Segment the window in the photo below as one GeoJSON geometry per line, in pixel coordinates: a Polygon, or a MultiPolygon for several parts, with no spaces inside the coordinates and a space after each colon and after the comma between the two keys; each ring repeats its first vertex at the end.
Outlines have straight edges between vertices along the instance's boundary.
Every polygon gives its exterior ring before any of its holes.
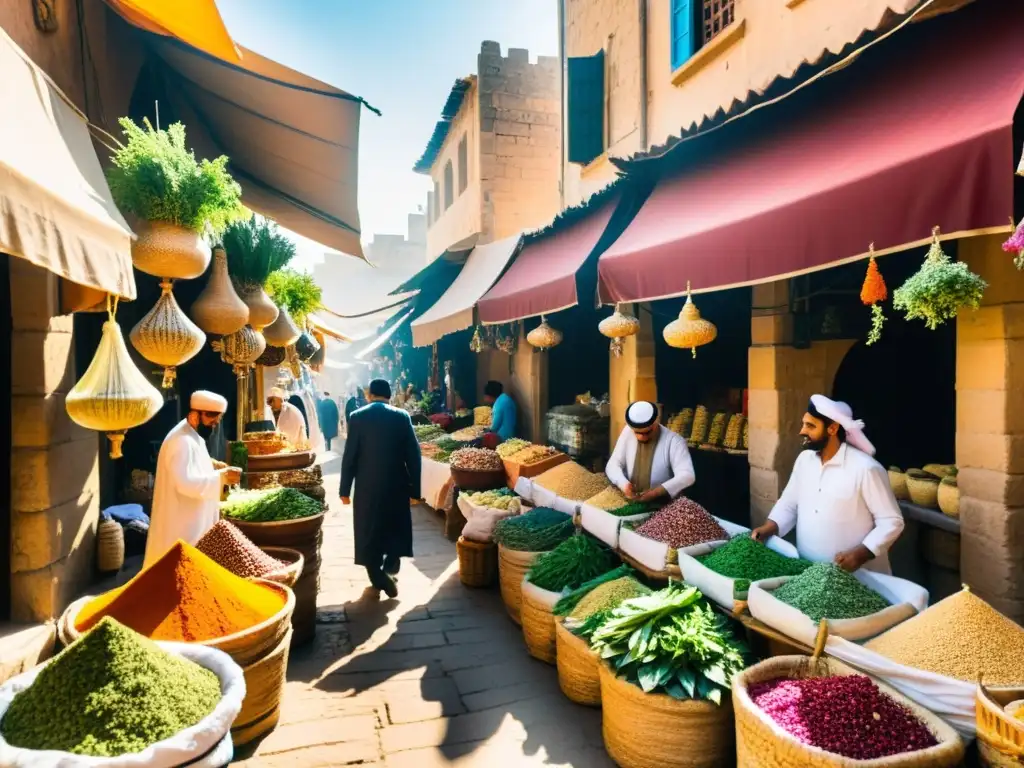
{"type": "Polygon", "coordinates": [[[468,186],[468,135],[464,133],[459,143],[458,152],[458,163],[459,183],[458,192],[461,196],[468,186]]]}
{"type": "Polygon", "coordinates": [[[441,210],[441,202],[440,183],[435,179],[432,197],[433,201],[433,221],[435,222],[440,218],[441,210]]]}
{"type": "Polygon", "coordinates": [[[427,196],[427,222],[428,226],[432,224],[434,220],[434,196],[432,191],[428,191],[427,196]]]}
{"type": "Polygon", "coordinates": [[[605,150],[604,120],[605,116],[605,59],[603,50],[590,57],[569,57],[567,64],[567,70],[568,162],[585,165],[599,157],[605,150]]]}
{"type": "Polygon", "coordinates": [[[700,48],[708,43],[735,21],[735,0],[670,0],[671,4],[671,66],[674,71],[687,62],[700,48]]]}
{"type": "Polygon", "coordinates": [[[445,211],[453,204],[454,190],[454,176],[452,163],[449,159],[445,166],[444,173],[444,209],[445,211]]]}
{"type": "Polygon", "coordinates": [[[703,30],[703,44],[708,43],[728,26],[735,21],[735,0],[703,0],[702,26],[703,30]]]}

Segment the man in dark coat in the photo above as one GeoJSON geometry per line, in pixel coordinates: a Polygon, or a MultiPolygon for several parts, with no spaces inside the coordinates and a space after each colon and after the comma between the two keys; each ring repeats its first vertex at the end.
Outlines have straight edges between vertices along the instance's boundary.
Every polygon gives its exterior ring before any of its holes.
{"type": "Polygon", "coordinates": [[[331,398],[328,392],[324,392],[317,404],[319,425],[325,440],[327,451],[331,450],[331,442],[338,435],[339,427],[339,412],[337,403],[331,398]]]}
{"type": "Polygon", "coordinates": [[[411,503],[416,503],[420,496],[421,462],[419,447],[408,413],[390,406],[391,388],[387,381],[378,379],[369,383],[369,405],[355,411],[349,419],[348,434],[343,456],[340,494],[342,503],[348,505],[355,482],[354,526],[355,563],[366,568],[372,586],[393,598],[399,594],[394,578],[400,568],[400,557],[412,557],[412,536],[411,503]]]}

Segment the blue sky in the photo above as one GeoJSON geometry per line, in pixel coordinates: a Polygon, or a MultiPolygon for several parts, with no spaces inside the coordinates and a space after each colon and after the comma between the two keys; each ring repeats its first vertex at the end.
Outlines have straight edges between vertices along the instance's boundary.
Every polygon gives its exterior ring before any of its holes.
{"type": "MultiPolygon", "coordinates": [[[[528,48],[532,60],[538,55],[558,55],[557,0],[268,0],[217,0],[230,34],[242,45],[289,66],[366,99],[383,113],[381,118],[364,109],[361,121],[359,203],[364,243],[375,233],[405,233],[407,214],[426,204],[427,179],[410,170],[424,149],[454,79],[476,72],[476,58],[483,40],[497,40],[505,53],[509,47],[528,48]]],[[[326,250],[318,244],[300,241],[300,265],[308,268],[326,250]]]]}

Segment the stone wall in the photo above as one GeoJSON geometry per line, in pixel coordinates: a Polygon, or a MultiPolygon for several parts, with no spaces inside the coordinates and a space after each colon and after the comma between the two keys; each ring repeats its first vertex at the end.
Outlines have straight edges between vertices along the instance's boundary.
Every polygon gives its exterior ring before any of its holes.
{"type": "Polygon", "coordinates": [[[641,311],[637,305],[627,305],[627,310],[640,320],[639,334],[625,338],[622,356],[616,357],[609,351],[610,377],[609,381],[610,437],[609,453],[613,450],[615,443],[625,425],[625,412],[630,402],[638,400],[658,401],[657,383],[655,373],[655,345],[652,318],[649,311],[641,311]]]}

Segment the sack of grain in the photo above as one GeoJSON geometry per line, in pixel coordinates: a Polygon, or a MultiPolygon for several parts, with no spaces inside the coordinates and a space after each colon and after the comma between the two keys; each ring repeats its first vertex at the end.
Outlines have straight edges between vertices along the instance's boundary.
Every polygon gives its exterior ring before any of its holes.
{"type": "Polygon", "coordinates": [[[581,525],[584,529],[613,549],[619,548],[620,532],[624,522],[639,522],[649,517],[650,513],[621,517],[613,515],[609,512],[585,503],[580,506],[581,525]]]}
{"type": "Polygon", "coordinates": [[[483,542],[490,542],[494,525],[500,520],[520,514],[521,506],[519,499],[514,499],[508,509],[501,509],[479,506],[470,501],[465,495],[459,495],[457,504],[467,522],[462,531],[462,536],[472,541],[483,542]]]}

